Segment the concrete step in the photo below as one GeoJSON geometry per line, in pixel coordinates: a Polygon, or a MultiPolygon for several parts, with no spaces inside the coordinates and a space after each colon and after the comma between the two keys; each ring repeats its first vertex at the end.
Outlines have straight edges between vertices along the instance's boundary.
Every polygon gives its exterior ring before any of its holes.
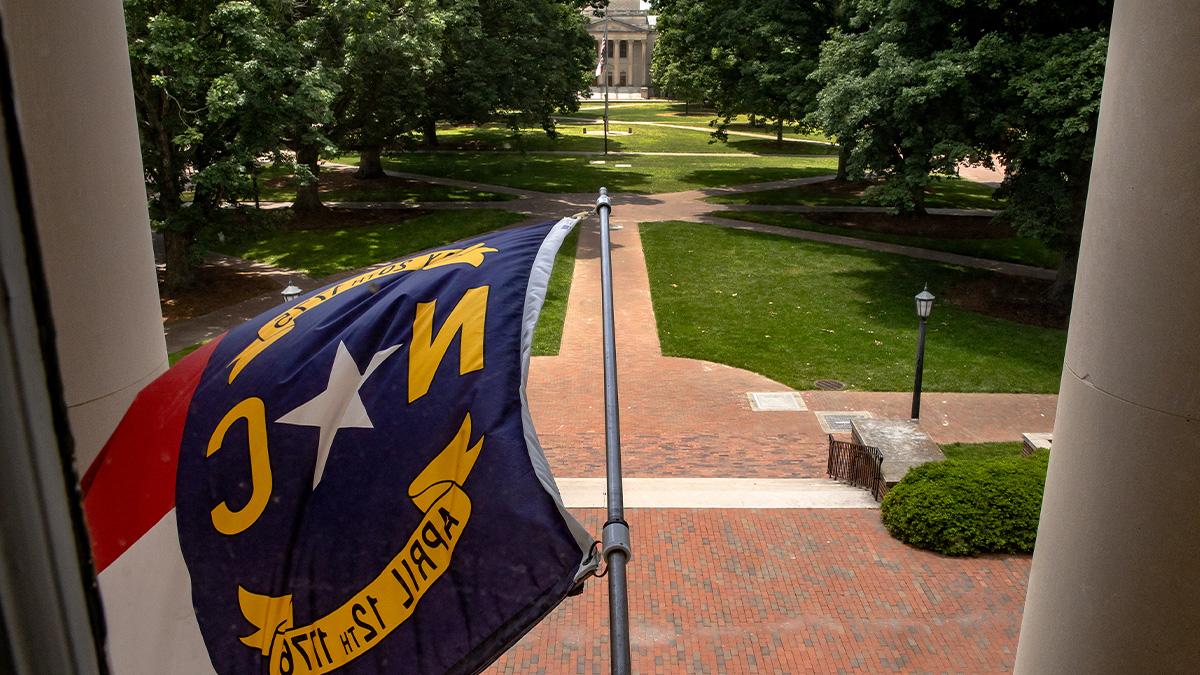
{"type": "MultiPolygon", "coordinates": [[[[878,508],[878,504],[866,490],[849,486],[830,479],[718,478],[648,478],[630,477],[623,480],[624,504],[627,508],[714,508],[737,509],[742,508],[771,509],[878,508]]],[[[567,508],[602,508],[606,506],[607,491],[605,478],[558,478],[557,483],[567,508]]]]}

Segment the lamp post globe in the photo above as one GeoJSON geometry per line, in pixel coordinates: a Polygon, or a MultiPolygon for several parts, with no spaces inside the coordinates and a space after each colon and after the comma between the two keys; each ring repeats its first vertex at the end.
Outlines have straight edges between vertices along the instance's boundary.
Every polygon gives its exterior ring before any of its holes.
{"type": "Polygon", "coordinates": [[[917,316],[923,320],[928,318],[931,312],[935,296],[930,293],[927,287],[915,296],[916,308],[917,316]]]}
{"type": "Polygon", "coordinates": [[[289,281],[288,286],[281,291],[281,295],[283,296],[285,303],[289,303],[295,300],[301,293],[302,289],[293,284],[289,281]]]}

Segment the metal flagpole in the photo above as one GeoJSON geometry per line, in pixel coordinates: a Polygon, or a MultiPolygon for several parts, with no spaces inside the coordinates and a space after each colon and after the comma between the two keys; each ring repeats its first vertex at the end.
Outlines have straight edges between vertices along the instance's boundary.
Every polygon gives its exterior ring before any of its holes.
{"type": "Polygon", "coordinates": [[[604,155],[607,156],[608,152],[609,108],[609,48],[608,33],[609,21],[606,9],[605,14],[605,25],[603,37],[603,45],[602,50],[604,67],[602,75],[604,79],[604,155]]]}
{"type": "Polygon", "coordinates": [[[608,513],[602,536],[603,554],[606,561],[609,591],[611,670],[614,675],[628,675],[631,671],[626,564],[631,555],[629,528],[623,517],[623,498],[616,365],[616,357],[609,221],[611,205],[606,188],[602,187],[596,203],[600,218],[603,337],[608,513]]]}

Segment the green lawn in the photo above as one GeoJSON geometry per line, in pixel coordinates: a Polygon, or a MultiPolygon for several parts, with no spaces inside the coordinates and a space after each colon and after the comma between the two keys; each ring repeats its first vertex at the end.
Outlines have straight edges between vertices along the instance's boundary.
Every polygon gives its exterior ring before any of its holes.
{"type": "MultiPolygon", "coordinates": [[[[800,390],[811,389],[816,379],[835,378],[858,390],[903,391],[911,389],[917,324],[912,297],[927,282],[935,295],[958,282],[988,273],[893,255],[693,223],[663,222],[643,224],[641,231],[662,347],[666,355],[712,360],[757,372],[800,390]]],[[[1059,384],[1066,331],[1023,325],[966,311],[942,302],[936,306],[929,324],[924,386],[927,391],[1002,392],[1056,392],[1059,384]]]]}
{"type": "MultiPolygon", "coordinates": [[[[610,125],[609,152],[674,152],[836,155],[836,149],[822,144],[790,142],[779,145],[773,141],[733,136],[726,142],[712,142],[711,133],[705,130],[690,130],[644,125],[624,125],[614,121],[610,125]]],[[[447,149],[549,151],[577,151],[600,152],[604,150],[603,125],[571,120],[557,124],[558,137],[550,138],[542,129],[529,129],[515,135],[508,129],[495,125],[439,129],[439,142],[447,149]]]]}
{"type": "MultiPolygon", "coordinates": [[[[829,185],[813,184],[775,190],[716,196],[707,199],[710,203],[764,205],[815,205],[819,206],[874,205],[872,200],[831,191],[829,185]]],[[[999,209],[1005,204],[992,198],[994,188],[984,184],[961,179],[935,179],[927,192],[926,207],[934,208],[999,209]]]]}
{"type": "Polygon", "coordinates": [[[168,354],[169,365],[172,366],[182,359],[198,349],[208,342],[210,340],[204,340],[202,341],[168,354]]]}
{"type": "Polygon", "coordinates": [[[376,263],[398,258],[406,254],[470,237],[521,221],[524,215],[503,210],[472,209],[436,211],[393,224],[335,229],[279,230],[262,235],[228,241],[215,247],[223,253],[300,271],[318,279],[339,272],[361,268],[376,263]]]}
{"type": "Polygon", "coordinates": [[[577,225],[564,241],[556,257],[553,271],[548,286],[546,298],[533,339],[532,354],[537,355],[557,355],[559,351],[576,256],[580,228],[588,222],[584,221],[577,225]]]}
{"type": "MultiPolygon", "coordinates": [[[[323,200],[333,202],[399,202],[504,201],[515,199],[513,195],[393,178],[364,182],[363,186],[354,185],[355,179],[347,179],[344,172],[329,170],[321,172],[323,183],[320,190],[323,200]],[[332,186],[328,184],[333,179],[338,183],[332,186]]],[[[294,201],[297,190],[291,180],[274,180],[291,178],[290,171],[283,167],[266,167],[260,174],[260,199],[264,201],[294,201]],[[282,183],[278,185],[267,185],[268,181],[282,183]]],[[[252,196],[244,196],[245,200],[250,201],[252,196]]]]}
{"type": "Polygon", "coordinates": [[[1017,237],[998,239],[975,239],[945,238],[872,232],[859,229],[852,229],[816,222],[798,213],[731,210],[715,212],[710,215],[789,228],[819,232],[948,252],[988,259],[1019,263],[1046,268],[1057,268],[1060,261],[1059,255],[1037,240],[1017,237]]]}
{"type": "MultiPolygon", "coordinates": [[[[655,122],[693,126],[708,126],[709,122],[716,119],[715,111],[695,103],[687,106],[682,102],[610,102],[609,118],[611,122],[621,120],[655,122]]],[[[729,129],[733,130],[774,135],[774,130],[768,127],[750,125],[748,116],[740,115],[733,119],[729,129]]],[[[590,101],[583,104],[578,112],[573,117],[597,119],[603,117],[603,102],[590,101]]],[[[822,141],[832,141],[830,137],[820,133],[809,133],[797,132],[792,128],[785,128],[785,137],[800,139],[822,141]]]]}
{"type": "Polygon", "coordinates": [[[586,156],[523,155],[508,153],[464,152],[460,153],[407,153],[384,158],[385,166],[390,169],[548,192],[592,193],[604,186],[614,193],[659,193],[830,174],[836,169],[836,157],[760,157],[732,155],[728,157],[687,158],[654,156],[610,156],[606,159],[586,156]],[[627,163],[630,167],[616,167],[627,163]]]}
{"type": "Polygon", "coordinates": [[[1020,457],[1023,447],[1023,442],[960,443],[942,445],[941,448],[947,459],[968,460],[986,460],[1003,458],[1020,457]]]}

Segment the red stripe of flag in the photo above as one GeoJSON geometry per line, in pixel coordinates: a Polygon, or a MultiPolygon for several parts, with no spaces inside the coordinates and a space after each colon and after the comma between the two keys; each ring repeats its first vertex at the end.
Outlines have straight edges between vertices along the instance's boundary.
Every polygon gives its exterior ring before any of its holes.
{"type": "Polygon", "coordinates": [[[91,540],[93,557],[97,572],[102,571],[129,548],[175,506],[175,487],[179,450],[191,400],[210,358],[223,334],[190,354],[144,388],[138,395],[106,444],[81,480],[84,514],[91,540]]]}

